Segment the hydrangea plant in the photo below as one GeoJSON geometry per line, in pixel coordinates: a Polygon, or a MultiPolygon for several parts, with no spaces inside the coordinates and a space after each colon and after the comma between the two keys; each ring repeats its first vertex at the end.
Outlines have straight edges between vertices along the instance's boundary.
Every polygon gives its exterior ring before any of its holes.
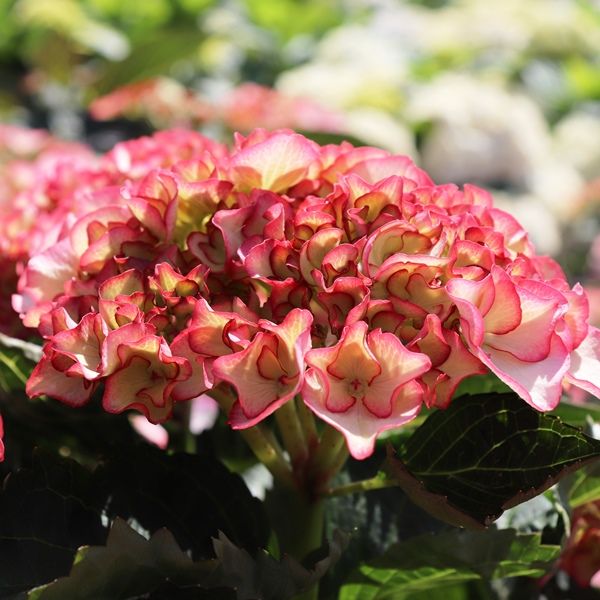
{"type": "MultiPolygon", "coordinates": [[[[408,158],[374,148],[318,144],[290,130],[256,130],[227,148],[192,131],[174,130],[120,144],[102,157],[63,155],[46,174],[37,160],[34,181],[20,193],[26,201],[7,204],[9,217],[1,226],[6,240],[22,240],[18,287],[11,302],[27,328],[37,329],[45,344],[25,387],[29,397],[46,396],[76,408],[98,400],[106,412],[140,411],[153,425],[167,422],[185,403],[208,397],[220,406],[231,428],[238,431],[286,494],[297,523],[293,535],[279,539],[283,551],[299,560],[321,545],[324,497],[397,485],[421,507],[456,525],[486,527],[505,509],[547,489],[566,472],[600,455],[600,443],[545,413],[557,408],[564,390],[574,386],[600,397],[600,331],[589,325],[589,303],[581,285],[571,286],[556,261],[538,254],[515,218],[495,207],[489,193],[474,186],[437,185],[408,158]],[[334,480],[350,456],[360,462],[373,456],[379,440],[390,440],[386,469],[372,479],[335,487],[334,480]],[[13,236],[8,223],[28,216],[27,225],[13,236]],[[395,436],[404,430],[415,432],[402,447],[395,436]],[[465,397],[456,390],[466,387],[477,394],[465,397]]],[[[235,585],[237,597],[291,597],[299,591],[316,598],[315,571],[289,593],[244,596],[244,584],[235,585]]],[[[360,585],[389,591],[370,566],[360,585]]],[[[538,540],[513,542],[536,547],[522,561],[542,561],[538,540]]],[[[460,542],[476,549],[486,538],[463,538],[460,542]]],[[[128,536],[117,519],[111,536],[128,536]]],[[[353,598],[352,585],[343,587],[340,598],[353,598]]],[[[406,580],[397,584],[398,594],[412,590],[406,580]]]]}

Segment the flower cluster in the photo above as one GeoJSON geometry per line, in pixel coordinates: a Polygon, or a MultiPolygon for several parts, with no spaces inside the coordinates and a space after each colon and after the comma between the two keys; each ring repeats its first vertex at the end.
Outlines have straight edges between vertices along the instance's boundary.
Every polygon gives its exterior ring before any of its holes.
{"type": "Polygon", "coordinates": [[[494,207],[489,193],[472,186],[437,185],[409,159],[374,148],[339,145],[320,146],[293,131],[254,131],[246,137],[238,135],[231,151],[192,132],[167,132],[121,144],[99,161],[93,177],[107,176],[108,184],[88,185],[82,180],[50,243],[41,244],[23,271],[13,304],[28,327],[37,327],[46,340],[43,357],[29,379],[27,390],[30,396],[45,394],[77,407],[86,402],[102,384],[104,409],[114,413],[136,408],[155,424],[169,418],[174,404],[219,390],[236,390],[228,421],[236,429],[250,428],[298,395],[317,416],[342,432],[354,458],[370,456],[378,433],[413,420],[422,406],[446,408],[462,378],[491,371],[538,410],[550,410],[558,403],[565,381],[600,395],[600,332],[588,325],[588,302],[580,285],[570,288],[560,268],[549,258],[537,256],[523,229],[510,215],[494,207]]]}
{"type": "Polygon", "coordinates": [[[34,249],[39,240],[39,233],[51,228],[53,220],[49,215],[56,211],[77,183],[74,173],[82,170],[84,164],[94,159],[92,153],[84,146],[57,140],[44,131],[0,124],[0,332],[16,336],[23,335],[23,329],[10,308],[10,296],[16,289],[18,273],[22,262],[28,258],[30,251],[34,249]]]}
{"type": "Polygon", "coordinates": [[[107,120],[122,116],[148,118],[156,127],[166,123],[176,123],[189,126],[203,123],[220,124],[232,131],[248,132],[257,127],[276,129],[286,127],[306,131],[342,134],[346,129],[347,124],[341,114],[327,109],[311,99],[283,94],[275,89],[249,82],[244,83],[214,98],[209,99],[192,91],[172,79],[162,77],[126,85],[93,101],[88,109],[96,120],[107,120]]]}
{"type": "MultiPolygon", "coordinates": [[[[159,133],[152,137],[142,138],[133,143],[126,142],[119,144],[104,157],[97,157],[87,146],[59,141],[41,131],[4,126],[0,131],[0,259],[3,267],[0,279],[4,299],[9,299],[11,294],[16,291],[16,276],[30,257],[39,255],[58,244],[75,220],[106,203],[103,196],[129,181],[134,181],[144,176],[153,168],[169,167],[172,163],[201,153],[207,144],[205,138],[193,132],[175,130],[159,133]]],[[[16,330],[9,310],[3,312],[0,330],[14,335],[16,330]]]]}
{"type": "Polygon", "coordinates": [[[56,220],[61,220],[60,211],[77,187],[82,184],[80,174],[93,168],[95,158],[92,152],[84,145],[57,140],[41,130],[31,130],[10,126],[0,126],[0,253],[5,260],[19,261],[28,257],[30,250],[35,250],[39,235],[31,236],[34,227],[38,233],[53,226],[45,220],[47,216],[56,213],[56,220]]]}

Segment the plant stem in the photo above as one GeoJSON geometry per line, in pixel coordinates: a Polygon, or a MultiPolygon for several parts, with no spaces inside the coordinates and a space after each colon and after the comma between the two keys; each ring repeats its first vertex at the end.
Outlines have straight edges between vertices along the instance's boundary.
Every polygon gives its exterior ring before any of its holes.
{"type": "Polygon", "coordinates": [[[306,441],[296,408],[295,400],[293,399],[280,406],[275,413],[275,417],[281,434],[283,439],[284,447],[289,453],[294,470],[299,470],[305,465],[308,458],[308,449],[306,441]]]}
{"type": "Polygon", "coordinates": [[[174,421],[178,426],[178,430],[173,437],[178,450],[188,453],[193,454],[196,452],[196,444],[195,437],[190,430],[191,402],[178,403],[174,408],[174,421]]]}
{"type": "Polygon", "coordinates": [[[397,481],[388,477],[384,472],[379,472],[377,475],[370,479],[353,482],[332,488],[328,491],[327,495],[330,497],[357,493],[393,487],[397,487],[399,485],[397,481]]]}
{"type": "MultiPolygon", "coordinates": [[[[304,559],[313,551],[321,547],[323,539],[324,519],[324,498],[318,498],[313,500],[300,490],[289,490],[282,490],[278,498],[278,506],[285,505],[285,511],[279,514],[279,518],[277,532],[282,551],[300,561],[304,559]]],[[[318,582],[308,590],[294,597],[294,600],[318,600],[318,582]]]]}
{"type": "Polygon", "coordinates": [[[269,439],[270,437],[259,424],[246,430],[239,430],[242,436],[260,462],[264,464],[271,473],[275,479],[279,480],[283,484],[289,486],[294,486],[294,480],[290,466],[281,453],[281,449],[272,444],[269,439]]]}
{"type": "Polygon", "coordinates": [[[302,560],[311,552],[319,548],[322,543],[324,520],[324,502],[321,498],[315,501],[308,501],[303,497],[299,501],[299,506],[295,506],[294,520],[298,524],[296,534],[290,546],[290,554],[294,555],[298,560],[302,560]]]}
{"type": "MultiPolygon", "coordinates": [[[[321,547],[322,543],[324,524],[324,501],[320,499],[308,505],[303,516],[305,520],[303,523],[305,529],[302,542],[297,549],[297,556],[304,558],[311,552],[321,547]]],[[[317,600],[319,593],[319,582],[317,581],[311,588],[296,596],[293,600],[317,600]]]]}
{"type": "MultiPolygon", "coordinates": [[[[294,481],[291,468],[284,456],[280,446],[274,437],[271,431],[259,424],[247,429],[239,430],[241,435],[244,439],[260,462],[264,464],[276,480],[289,487],[294,485],[294,481]]],[[[209,393],[219,404],[224,411],[228,413],[235,402],[233,395],[220,388],[213,388],[209,393]]]]}
{"type": "Polygon", "coordinates": [[[294,596],[293,600],[318,600],[319,588],[319,582],[316,582],[313,587],[306,591],[298,595],[294,596]]]}
{"type": "Polygon", "coordinates": [[[558,488],[554,488],[551,492],[553,497],[552,501],[555,509],[557,511],[563,522],[563,526],[567,536],[571,530],[571,519],[561,500],[558,488]]]}
{"type": "Polygon", "coordinates": [[[341,433],[331,426],[326,425],[321,437],[318,448],[311,458],[311,464],[314,480],[318,487],[328,482],[334,476],[344,463],[347,457],[347,452],[344,438],[341,433]]]}
{"type": "Polygon", "coordinates": [[[309,409],[301,398],[298,398],[297,403],[297,411],[299,420],[304,433],[309,453],[310,454],[315,449],[318,444],[319,440],[316,424],[313,412],[309,409]]]}

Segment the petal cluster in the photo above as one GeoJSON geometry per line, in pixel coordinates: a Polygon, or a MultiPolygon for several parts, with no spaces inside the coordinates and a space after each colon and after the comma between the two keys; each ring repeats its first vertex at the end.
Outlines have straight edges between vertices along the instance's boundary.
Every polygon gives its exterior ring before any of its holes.
{"type": "Polygon", "coordinates": [[[44,355],[27,384],[29,395],[47,394],[75,406],[88,401],[96,389],[101,390],[105,409],[116,413],[134,407],[156,424],[168,418],[175,403],[196,398],[222,385],[237,392],[229,417],[233,428],[250,428],[298,395],[316,415],[344,433],[351,453],[358,458],[369,456],[379,433],[413,420],[422,406],[447,407],[462,378],[492,372],[538,410],[551,410],[558,402],[565,382],[600,395],[600,332],[588,325],[589,307],[581,286],[570,287],[556,262],[536,255],[525,231],[510,215],[494,207],[490,194],[473,186],[437,185],[408,158],[369,147],[356,148],[348,144],[321,146],[294,132],[255,130],[246,137],[237,135],[230,150],[192,132],[172,131],[120,144],[84,172],[90,173],[60,197],[61,210],[47,212],[58,226],[30,254],[12,303],[27,326],[36,327],[45,339],[44,355]]]}

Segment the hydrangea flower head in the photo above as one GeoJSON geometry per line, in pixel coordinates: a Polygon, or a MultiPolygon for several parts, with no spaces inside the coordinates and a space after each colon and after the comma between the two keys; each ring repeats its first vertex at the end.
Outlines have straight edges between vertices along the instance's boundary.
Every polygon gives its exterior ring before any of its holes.
{"type": "Polygon", "coordinates": [[[575,385],[600,396],[600,331],[588,325],[589,305],[580,285],[570,286],[555,261],[537,254],[516,219],[494,207],[490,194],[473,186],[437,185],[407,157],[348,144],[322,146],[290,130],[256,130],[245,137],[237,135],[231,150],[193,133],[174,131],[121,144],[98,161],[93,184],[78,193],[85,201],[62,212],[54,241],[33,252],[22,274],[13,304],[27,325],[37,327],[45,339],[44,355],[28,382],[29,395],[46,394],[76,406],[88,401],[95,389],[102,389],[104,407],[112,413],[135,408],[156,424],[168,419],[175,403],[193,399],[222,387],[236,393],[228,418],[235,429],[252,427],[295,397],[301,397],[311,411],[345,435],[350,453],[358,459],[371,455],[378,433],[410,422],[423,406],[445,408],[464,377],[492,372],[537,410],[551,410],[559,401],[564,384],[575,385]]]}

